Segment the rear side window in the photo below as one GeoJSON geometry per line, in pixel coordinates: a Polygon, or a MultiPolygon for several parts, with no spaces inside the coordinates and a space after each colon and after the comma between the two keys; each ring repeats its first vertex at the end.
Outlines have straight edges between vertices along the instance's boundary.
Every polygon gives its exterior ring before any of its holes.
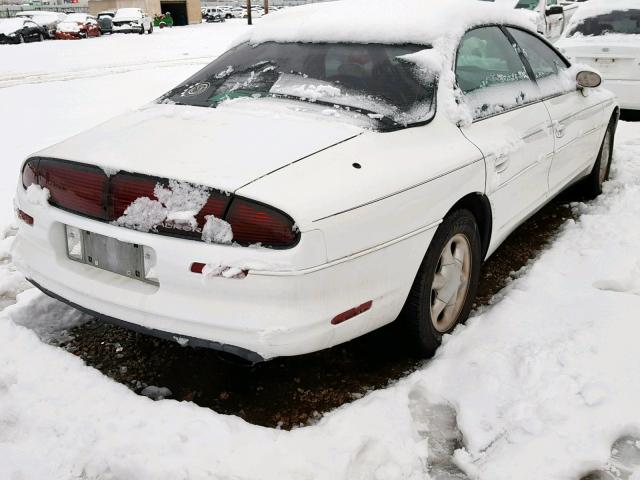
{"type": "Polygon", "coordinates": [[[567,68],[566,62],[552,49],[539,39],[529,33],[513,28],[508,28],[509,33],[512,35],[524,54],[532,69],[536,79],[540,79],[559,74],[563,70],[567,68]]]}
{"type": "Polygon", "coordinates": [[[464,95],[465,102],[476,119],[492,115],[530,102],[539,96],[537,88],[530,77],[517,51],[503,32],[497,27],[482,27],[467,32],[459,44],[456,62],[456,75],[457,85],[464,95]]]}

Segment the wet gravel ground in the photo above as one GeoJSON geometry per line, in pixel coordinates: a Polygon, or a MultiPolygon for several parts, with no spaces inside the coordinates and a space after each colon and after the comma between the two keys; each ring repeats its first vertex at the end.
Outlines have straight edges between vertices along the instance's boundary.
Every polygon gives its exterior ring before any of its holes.
{"type": "MultiPolygon", "coordinates": [[[[91,321],[71,331],[72,339],[61,346],[83,359],[86,363],[138,393],[150,385],[170,388],[174,399],[192,402],[220,413],[237,415],[254,424],[288,429],[311,423],[322,414],[362,396],[367,391],[383,387],[411,372],[423,364],[423,360],[411,356],[394,324],[343,345],[312,354],[290,358],[280,358],[250,367],[222,357],[215,351],[180,346],[176,343],[150,337],[98,321],[91,321]]],[[[476,306],[486,305],[495,294],[509,282],[513,275],[548,244],[564,222],[573,216],[568,203],[577,197],[569,192],[549,204],[513,233],[484,266],[476,306]]]]}

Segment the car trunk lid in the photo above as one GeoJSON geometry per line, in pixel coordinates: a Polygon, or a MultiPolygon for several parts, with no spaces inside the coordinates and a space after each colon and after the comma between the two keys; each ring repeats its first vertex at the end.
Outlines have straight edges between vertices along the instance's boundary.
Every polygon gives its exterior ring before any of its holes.
{"type": "Polygon", "coordinates": [[[247,105],[243,108],[226,107],[209,108],[180,105],[153,104],[140,110],[119,117],[37,153],[38,156],[63,159],[96,165],[107,172],[126,171],[191,182],[231,192],[259,178],[316,152],[360,134],[363,128],[344,123],[319,119],[313,116],[295,115],[284,109],[266,109],[247,105]]]}

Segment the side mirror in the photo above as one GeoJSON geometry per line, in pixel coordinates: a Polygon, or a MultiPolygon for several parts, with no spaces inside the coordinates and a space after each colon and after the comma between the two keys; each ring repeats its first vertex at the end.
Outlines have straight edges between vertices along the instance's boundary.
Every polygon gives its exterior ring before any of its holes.
{"type": "Polygon", "coordinates": [[[564,10],[563,6],[559,5],[549,7],[546,11],[546,15],[556,15],[563,14],[564,10]]]}
{"type": "Polygon", "coordinates": [[[580,89],[590,88],[594,88],[599,87],[602,83],[602,77],[598,73],[591,71],[581,71],[576,75],[576,80],[577,84],[580,89]]]}

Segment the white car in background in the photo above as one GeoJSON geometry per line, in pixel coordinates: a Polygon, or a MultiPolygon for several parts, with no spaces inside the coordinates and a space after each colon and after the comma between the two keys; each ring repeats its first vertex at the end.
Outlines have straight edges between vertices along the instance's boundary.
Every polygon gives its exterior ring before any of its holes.
{"type": "Polygon", "coordinates": [[[146,32],[150,35],[153,31],[153,21],[141,8],[120,8],[115,13],[113,20],[113,33],[136,33],[143,34],[146,32]]]}
{"type": "Polygon", "coordinates": [[[612,93],[598,88],[599,74],[574,67],[516,13],[483,2],[406,0],[403,9],[390,11],[385,0],[349,0],[296,7],[263,20],[220,57],[150,105],[114,119],[32,155],[23,163],[15,203],[20,225],[12,250],[12,261],[41,291],[105,320],[190,345],[216,348],[255,361],[277,356],[303,354],[342,343],[400,318],[407,332],[407,344],[431,356],[444,336],[465,320],[473,306],[481,264],[515,228],[567,186],[579,181],[590,195],[598,195],[608,174],[619,109],[612,93]],[[170,138],[161,150],[152,148],[159,138],[170,138]]]}
{"type": "Polygon", "coordinates": [[[539,33],[552,41],[558,39],[578,7],[578,3],[569,2],[558,0],[483,0],[492,2],[510,8],[514,8],[522,10],[528,17],[539,33]]]}
{"type": "Polygon", "coordinates": [[[604,80],[604,86],[616,94],[623,109],[640,110],[640,0],[591,0],[581,6],[578,12],[556,46],[575,62],[589,65],[600,72],[604,80]]]}

